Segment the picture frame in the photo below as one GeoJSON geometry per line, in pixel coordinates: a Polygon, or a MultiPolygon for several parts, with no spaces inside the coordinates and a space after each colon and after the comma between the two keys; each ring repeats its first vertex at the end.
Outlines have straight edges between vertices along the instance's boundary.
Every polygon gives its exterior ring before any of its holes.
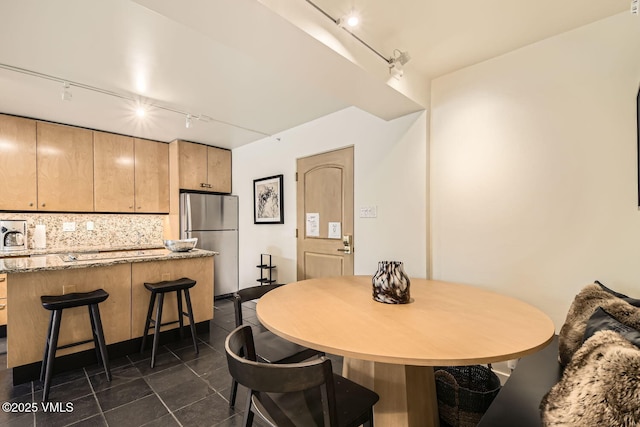
{"type": "Polygon", "coordinates": [[[253,180],[254,182],[254,224],[284,224],[284,208],[283,185],[283,174],[253,180]]]}

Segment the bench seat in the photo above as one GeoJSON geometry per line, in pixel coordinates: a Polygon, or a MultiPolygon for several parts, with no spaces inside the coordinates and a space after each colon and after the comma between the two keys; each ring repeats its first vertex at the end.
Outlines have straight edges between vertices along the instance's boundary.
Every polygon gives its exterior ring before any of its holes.
{"type": "Polygon", "coordinates": [[[539,405],[543,397],[562,377],[562,368],[558,361],[558,339],[557,335],[549,345],[537,353],[521,358],[518,362],[514,370],[480,421],[477,427],[542,427],[539,405]]]}

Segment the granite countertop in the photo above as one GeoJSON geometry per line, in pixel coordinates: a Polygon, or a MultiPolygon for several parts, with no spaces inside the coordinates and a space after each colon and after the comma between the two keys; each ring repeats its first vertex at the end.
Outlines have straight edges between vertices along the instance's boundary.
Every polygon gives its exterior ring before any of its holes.
{"type": "Polygon", "coordinates": [[[57,254],[78,253],[89,253],[113,251],[128,251],[154,249],[164,249],[164,246],[161,244],[117,246],[75,246],[71,247],[67,246],[63,247],[52,247],[44,249],[30,249],[18,251],[0,251],[0,259],[16,257],[25,257],[39,255],[57,254]]]}
{"type": "Polygon", "coordinates": [[[96,248],[84,251],[79,248],[69,249],[53,252],[49,250],[39,253],[33,253],[36,251],[26,251],[14,252],[10,255],[3,253],[0,257],[0,273],[22,273],[94,267],[102,267],[116,264],[153,261],[205,257],[217,255],[218,252],[196,249],[185,252],[173,252],[167,249],[154,247],[150,248],[131,247],[117,250],[111,248],[101,251],[96,248]]]}

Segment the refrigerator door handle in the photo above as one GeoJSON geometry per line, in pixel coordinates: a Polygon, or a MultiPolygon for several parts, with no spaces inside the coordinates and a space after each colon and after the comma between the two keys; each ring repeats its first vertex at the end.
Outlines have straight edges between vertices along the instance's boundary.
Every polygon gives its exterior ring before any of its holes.
{"type": "Polygon", "coordinates": [[[181,216],[180,221],[181,225],[180,229],[181,233],[185,233],[185,235],[180,236],[181,239],[188,238],[186,235],[192,229],[191,220],[191,198],[189,193],[182,193],[182,208],[180,211],[181,216]]]}

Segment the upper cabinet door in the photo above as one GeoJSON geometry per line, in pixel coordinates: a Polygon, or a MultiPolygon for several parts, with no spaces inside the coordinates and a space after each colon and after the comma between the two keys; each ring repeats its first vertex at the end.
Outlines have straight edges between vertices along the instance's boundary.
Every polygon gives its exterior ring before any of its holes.
{"type": "Polygon", "coordinates": [[[169,145],[164,143],[140,139],[135,139],[135,211],[139,213],[169,213],[169,145]]]}
{"type": "Polygon", "coordinates": [[[179,189],[209,191],[207,187],[207,146],[183,141],[179,141],[179,189]]]}
{"type": "Polygon", "coordinates": [[[95,131],[93,145],[94,153],[94,203],[96,212],[134,212],[134,141],[131,137],[95,131]]]}
{"type": "Polygon", "coordinates": [[[38,210],[47,211],[92,212],[94,207],[93,192],[93,132],[85,129],[47,123],[37,122],[37,130],[38,210]]]}
{"type": "Polygon", "coordinates": [[[0,210],[21,210],[29,211],[37,209],[36,147],[36,122],[33,120],[9,116],[0,115],[0,181],[2,185],[0,200],[0,210]]]}
{"type": "Polygon", "coordinates": [[[208,157],[208,177],[209,191],[224,193],[231,193],[231,151],[215,147],[208,147],[207,151],[208,157]]]}

